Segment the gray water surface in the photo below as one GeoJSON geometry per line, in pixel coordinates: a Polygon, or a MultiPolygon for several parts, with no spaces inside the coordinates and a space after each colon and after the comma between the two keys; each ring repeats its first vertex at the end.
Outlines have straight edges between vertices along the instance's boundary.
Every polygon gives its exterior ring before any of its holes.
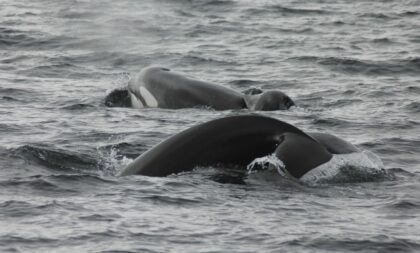
{"type": "Polygon", "coordinates": [[[0,252],[419,252],[420,245],[420,1],[361,1],[330,0],[324,1],[178,0],[65,1],[49,0],[0,0],[0,252]],[[263,112],[263,114],[291,123],[304,130],[327,132],[335,134],[380,157],[389,176],[369,178],[365,180],[344,180],[314,185],[283,179],[274,175],[249,178],[239,183],[220,168],[199,168],[191,172],[164,178],[136,176],[118,178],[114,176],[127,163],[162,140],[195,124],[228,115],[244,114],[248,111],[214,111],[203,107],[181,110],[113,108],[104,106],[104,99],[111,90],[125,86],[130,76],[151,64],[162,65],[198,78],[240,90],[254,87],[266,89],[279,88],[293,98],[298,106],[288,111],[263,112]]]}

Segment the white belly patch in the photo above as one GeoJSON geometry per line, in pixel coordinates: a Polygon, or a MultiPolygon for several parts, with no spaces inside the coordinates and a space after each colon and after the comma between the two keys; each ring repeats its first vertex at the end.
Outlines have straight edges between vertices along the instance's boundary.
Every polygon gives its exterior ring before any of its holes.
{"type": "Polygon", "coordinates": [[[140,99],[135,96],[135,95],[130,92],[130,95],[132,107],[137,108],[135,109],[139,109],[144,108],[144,106],[140,99]]]}
{"type": "Polygon", "coordinates": [[[157,107],[158,105],[158,103],[154,96],[144,87],[142,85],[139,89],[140,93],[143,98],[145,102],[148,107],[157,107]]]}

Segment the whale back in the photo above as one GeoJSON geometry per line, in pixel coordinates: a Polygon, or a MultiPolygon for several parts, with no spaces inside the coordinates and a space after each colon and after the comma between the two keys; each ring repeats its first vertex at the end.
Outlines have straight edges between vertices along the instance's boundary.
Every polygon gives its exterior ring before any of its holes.
{"type": "Polygon", "coordinates": [[[308,134],[320,143],[325,146],[328,151],[333,154],[345,154],[359,152],[359,149],[350,143],[342,139],[330,134],[326,133],[316,133],[312,132],[308,134]]]}
{"type": "Polygon", "coordinates": [[[216,110],[235,109],[241,109],[246,106],[241,93],[227,87],[203,81],[189,77],[181,73],[174,72],[169,69],[155,66],[151,66],[143,69],[139,74],[135,76],[129,84],[129,90],[135,97],[143,101],[146,107],[155,107],[175,109],[183,108],[187,108],[199,106],[209,106],[216,110]]]}
{"type": "Polygon", "coordinates": [[[247,165],[256,158],[271,154],[276,151],[276,155],[282,160],[291,174],[298,177],[316,166],[329,160],[332,156],[324,147],[311,137],[294,126],[272,118],[258,115],[243,115],[228,117],[214,120],[189,128],[167,139],[141,155],[120,172],[120,176],[136,174],[151,176],[165,176],[175,173],[192,170],[194,167],[221,164],[247,165]],[[310,146],[309,152],[305,151],[310,146]]]}

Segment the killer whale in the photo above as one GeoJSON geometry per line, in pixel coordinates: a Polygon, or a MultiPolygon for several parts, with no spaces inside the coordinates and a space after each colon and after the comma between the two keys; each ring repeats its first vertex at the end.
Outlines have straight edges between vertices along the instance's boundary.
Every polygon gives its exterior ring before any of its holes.
{"type": "Polygon", "coordinates": [[[180,73],[174,72],[167,68],[154,66],[150,66],[143,69],[136,75],[131,78],[128,85],[128,93],[126,97],[131,101],[131,105],[135,108],[154,107],[173,109],[197,107],[198,106],[207,106],[216,110],[241,109],[247,108],[253,110],[282,110],[287,109],[295,103],[289,96],[278,90],[263,91],[256,93],[245,94],[224,86],[211,83],[192,78],[180,73]]]}
{"type": "Polygon", "coordinates": [[[191,170],[195,167],[219,164],[230,164],[246,166],[256,158],[274,153],[285,165],[286,170],[295,178],[299,178],[309,171],[330,160],[333,154],[343,154],[357,152],[357,148],[351,144],[333,135],[322,133],[306,133],[292,125],[282,121],[269,117],[251,114],[247,115],[231,116],[213,120],[192,127],[170,137],[144,153],[123,169],[118,175],[123,176],[136,174],[148,176],[165,176],[191,170]]]}

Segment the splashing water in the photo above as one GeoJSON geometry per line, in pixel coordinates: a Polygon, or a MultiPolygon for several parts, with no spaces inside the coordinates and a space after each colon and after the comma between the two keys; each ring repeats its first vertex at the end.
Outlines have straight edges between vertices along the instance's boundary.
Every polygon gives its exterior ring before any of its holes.
{"type": "Polygon", "coordinates": [[[116,174],[120,168],[127,166],[127,165],[133,161],[133,159],[128,158],[120,154],[119,149],[116,148],[112,146],[109,152],[98,150],[98,152],[101,158],[100,165],[99,163],[100,170],[104,177],[105,176],[112,176],[116,174]]]}
{"type": "Polygon", "coordinates": [[[284,177],[288,177],[290,175],[289,174],[285,168],[285,167],[284,163],[274,154],[254,159],[247,167],[248,175],[255,174],[253,173],[257,173],[260,171],[277,171],[280,176],[284,177]]]}
{"type": "Polygon", "coordinates": [[[131,77],[130,78],[130,73],[126,72],[120,72],[122,73],[115,74],[114,79],[111,80],[112,86],[112,88],[106,90],[106,95],[108,95],[115,89],[126,89],[128,83],[131,77]]]}
{"type": "Polygon", "coordinates": [[[390,176],[385,170],[382,162],[380,158],[371,152],[364,150],[364,151],[357,153],[334,155],[331,160],[306,173],[300,180],[308,184],[333,183],[366,182],[380,180],[390,176]]]}
{"type": "MultiPolygon", "coordinates": [[[[300,180],[301,181],[307,184],[334,183],[364,182],[380,180],[389,177],[389,173],[385,171],[384,166],[380,158],[373,153],[365,150],[361,152],[348,154],[334,155],[331,160],[306,173],[300,180]]],[[[257,158],[250,163],[247,167],[248,175],[264,172],[276,172],[283,178],[293,178],[286,169],[285,165],[278,157],[273,154],[263,157],[257,158]]]]}

